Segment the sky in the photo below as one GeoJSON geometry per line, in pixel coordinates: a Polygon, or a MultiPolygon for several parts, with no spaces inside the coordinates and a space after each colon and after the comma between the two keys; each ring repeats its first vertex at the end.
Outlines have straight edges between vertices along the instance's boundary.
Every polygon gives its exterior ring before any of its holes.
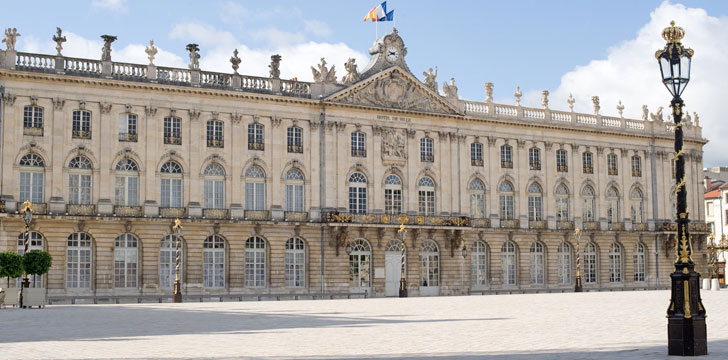
{"type": "MultiPolygon", "coordinates": [[[[617,116],[616,105],[620,99],[625,107],[624,116],[640,119],[643,103],[653,113],[661,106],[669,110],[670,95],[661,83],[654,52],[665,45],[660,32],[673,20],[687,31],[682,44],[695,50],[690,83],[683,94],[687,112],[698,112],[704,136],[709,142],[704,149],[704,166],[728,166],[728,140],[728,122],[722,120],[723,95],[728,92],[728,2],[722,1],[491,1],[389,0],[387,7],[395,10],[396,27],[407,46],[406,62],[414,74],[422,80],[422,72],[431,67],[438,67],[437,80],[441,83],[454,77],[461,99],[484,101],[484,82],[494,82],[494,98],[497,103],[514,104],[513,91],[520,85],[523,106],[540,107],[541,90],[550,90],[550,109],[568,110],[566,99],[573,93],[576,111],[592,113],[591,96],[600,96],[602,114],[617,116]]],[[[4,4],[0,17],[0,28],[16,27],[20,35],[16,47],[19,51],[55,54],[55,43],[50,40],[59,26],[67,38],[62,54],[73,57],[100,58],[103,33],[119,37],[113,45],[112,60],[145,64],[149,62],[143,48],[152,40],[159,49],[155,62],[158,66],[186,67],[189,60],[186,43],[200,44],[201,68],[208,71],[233,72],[228,59],[236,48],[242,61],[240,74],[267,76],[271,54],[282,54],[281,77],[311,81],[311,68],[324,56],[328,64],[335,64],[340,78],[345,72],[343,63],[352,56],[362,70],[368,61],[368,50],[376,38],[390,31],[393,23],[363,23],[364,15],[379,2],[366,0],[348,1],[241,1],[223,0],[191,1],[99,0],[66,2],[37,0],[32,2],[15,1],[4,4]]]]}

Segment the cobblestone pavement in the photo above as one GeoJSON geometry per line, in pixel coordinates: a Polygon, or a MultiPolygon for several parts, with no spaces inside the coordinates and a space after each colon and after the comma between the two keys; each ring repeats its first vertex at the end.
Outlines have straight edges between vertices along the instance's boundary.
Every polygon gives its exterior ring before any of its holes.
{"type": "MultiPolygon", "coordinates": [[[[665,312],[669,299],[668,291],[641,291],[637,292],[616,292],[516,295],[338,300],[112,305],[53,305],[40,310],[0,309],[0,359],[92,358],[393,358],[410,359],[434,358],[485,359],[608,359],[665,358],[667,337],[665,312]]],[[[703,291],[704,304],[708,312],[709,358],[728,359],[728,291],[715,292],[703,291]]]]}

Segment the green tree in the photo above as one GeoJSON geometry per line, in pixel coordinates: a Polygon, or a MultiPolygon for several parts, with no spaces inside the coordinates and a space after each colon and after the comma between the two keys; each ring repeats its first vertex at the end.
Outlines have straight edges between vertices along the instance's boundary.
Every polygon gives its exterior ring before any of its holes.
{"type": "Polygon", "coordinates": [[[31,250],[23,255],[23,267],[26,273],[30,275],[42,275],[48,272],[52,264],[52,256],[47,252],[39,250],[31,250]]]}
{"type": "Polygon", "coordinates": [[[10,279],[22,276],[23,272],[23,267],[22,256],[15,252],[0,252],[0,278],[7,277],[7,286],[10,287],[10,279]]]}

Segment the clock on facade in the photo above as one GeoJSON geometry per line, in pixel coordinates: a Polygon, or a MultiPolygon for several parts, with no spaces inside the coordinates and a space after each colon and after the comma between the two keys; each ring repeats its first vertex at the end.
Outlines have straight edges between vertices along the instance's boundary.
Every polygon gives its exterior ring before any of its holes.
{"type": "Polygon", "coordinates": [[[399,56],[399,50],[395,47],[391,46],[386,48],[386,58],[389,62],[393,62],[397,60],[399,56]]]}

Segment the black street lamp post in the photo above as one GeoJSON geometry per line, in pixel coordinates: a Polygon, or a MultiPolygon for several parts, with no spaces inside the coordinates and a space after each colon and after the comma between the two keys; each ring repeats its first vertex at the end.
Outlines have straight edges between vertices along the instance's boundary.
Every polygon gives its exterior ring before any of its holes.
{"type": "Polygon", "coordinates": [[[581,260],[579,242],[581,235],[580,229],[575,229],[575,245],[576,265],[575,292],[582,292],[583,290],[581,275],[580,264],[581,260]]]}
{"type": "Polygon", "coordinates": [[[406,260],[405,237],[406,232],[404,223],[403,221],[398,231],[401,241],[401,275],[399,293],[399,298],[404,298],[408,297],[405,262],[406,260]]]}
{"type": "Polygon", "coordinates": [[[177,218],[174,222],[173,229],[175,233],[176,252],[175,265],[176,263],[175,272],[175,278],[174,289],[173,302],[178,303],[182,302],[181,284],[180,277],[180,252],[181,230],[181,221],[177,218]]]}
{"type": "MultiPolygon", "coordinates": [[[[30,240],[29,231],[30,224],[32,220],[32,203],[29,201],[25,201],[23,204],[24,207],[21,211],[23,220],[25,225],[24,238],[24,254],[29,251],[30,240]]],[[[24,295],[24,289],[30,287],[29,275],[24,271],[23,274],[23,278],[21,287],[20,300],[20,305],[23,309],[24,295]]]]}
{"type": "Polygon", "coordinates": [[[676,27],[673,20],[671,26],[664,29],[661,36],[668,42],[664,48],[655,52],[660,68],[663,82],[673,97],[671,104],[674,123],[675,143],[674,141],[677,206],[677,234],[676,257],[674,264],[675,271],[671,275],[671,300],[667,311],[668,325],[668,355],[690,356],[707,355],[707,335],[705,319],[706,313],[701,300],[699,282],[700,274],[695,271],[695,264],[692,258],[692,246],[688,227],[689,215],[687,211],[685,162],[683,144],[683,129],[682,116],[684,104],[680,96],[690,79],[690,69],[693,50],[682,46],[681,41],[685,34],[684,28],[676,27]]]}

